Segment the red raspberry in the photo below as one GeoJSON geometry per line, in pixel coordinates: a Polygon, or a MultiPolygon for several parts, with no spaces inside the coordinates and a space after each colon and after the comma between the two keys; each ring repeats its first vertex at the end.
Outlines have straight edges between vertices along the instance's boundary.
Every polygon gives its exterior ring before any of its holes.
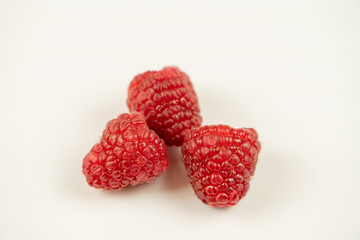
{"type": "Polygon", "coordinates": [[[182,152],[184,155],[184,162],[190,182],[198,198],[205,203],[215,207],[228,207],[236,204],[245,195],[249,188],[250,177],[254,174],[259,153],[261,146],[259,142],[257,133],[254,129],[250,128],[235,129],[225,125],[216,125],[212,126],[206,126],[192,129],[187,136],[182,147],[182,152]]]}
{"type": "Polygon", "coordinates": [[[168,156],[166,151],[166,147],[163,140],[158,137],[155,132],[149,129],[144,118],[141,114],[135,112],[130,114],[125,113],[108,122],[101,138],[100,142],[93,147],[83,160],[83,172],[89,185],[97,188],[101,188],[107,190],[118,190],[130,184],[134,185],[145,182],[149,182],[166,170],[168,166],[168,156]]]}
{"type": "Polygon", "coordinates": [[[181,146],[188,131],[193,128],[201,125],[202,120],[200,113],[197,97],[188,76],[175,67],[166,67],[159,71],[150,71],[137,75],[130,84],[128,90],[128,96],[127,105],[131,111],[137,111],[141,113],[145,116],[148,126],[158,134],[163,139],[167,145],[174,145],[181,146]]]}

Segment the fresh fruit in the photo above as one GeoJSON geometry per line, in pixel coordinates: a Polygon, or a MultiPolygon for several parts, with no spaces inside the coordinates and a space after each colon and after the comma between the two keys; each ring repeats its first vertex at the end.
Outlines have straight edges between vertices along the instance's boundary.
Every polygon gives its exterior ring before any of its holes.
{"type": "Polygon", "coordinates": [[[175,67],[166,67],[159,71],[150,71],[137,75],[130,84],[128,90],[128,96],[127,105],[131,111],[137,111],[141,113],[145,116],[149,128],[153,130],[164,140],[167,145],[172,145],[181,146],[187,133],[193,128],[201,125],[202,120],[200,113],[197,97],[193,87],[187,75],[175,67]]]}
{"type": "Polygon", "coordinates": [[[235,129],[225,125],[215,125],[211,126],[206,126],[192,129],[186,137],[182,148],[182,152],[184,156],[184,162],[190,182],[198,198],[205,203],[215,207],[228,207],[236,204],[240,199],[244,197],[249,188],[249,181],[255,170],[259,152],[261,148],[257,133],[253,128],[247,128],[235,129]]]}
{"type": "Polygon", "coordinates": [[[107,190],[118,190],[129,185],[134,185],[151,181],[168,168],[168,157],[165,144],[163,140],[159,138],[155,132],[149,129],[143,116],[136,112],[129,114],[125,113],[108,122],[99,143],[95,144],[83,160],[83,172],[89,185],[97,188],[101,188],[107,190]]]}

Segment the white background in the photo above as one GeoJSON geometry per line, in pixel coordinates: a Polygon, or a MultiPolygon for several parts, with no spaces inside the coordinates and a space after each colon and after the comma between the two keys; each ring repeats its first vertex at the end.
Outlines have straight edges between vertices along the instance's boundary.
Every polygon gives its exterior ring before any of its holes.
{"type": "Polygon", "coordinates": [[[24,1],[0,0],[0,239],[260,239],[360,239],[360,177],[359,173],[360,97],[360,4],[359,0],[255,1],[81,1],[24,1]],[[177,65],[190,76],[199,98],[204,124],[229,124],[234,127],[252,127],[258,130],[263,147],[257,169],[248,194],[237,206],[227,209],[215,209],[201,203],[195,196],[186,178],[178,148],[168,148],[171,159],[169,170],[154,182],[119,192],[106,192],[90,188],[81,172],[82,159],[99,138],[107,122],[126,111],[127,85],[136,74],[149,70],[157,70],[167,65],[177,65]]]}

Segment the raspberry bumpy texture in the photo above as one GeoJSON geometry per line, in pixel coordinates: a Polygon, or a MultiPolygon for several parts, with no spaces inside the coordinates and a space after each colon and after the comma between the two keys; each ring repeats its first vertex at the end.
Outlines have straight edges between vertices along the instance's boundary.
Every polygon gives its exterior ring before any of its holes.
{"type": "Polygon", "coordinates": [[[228,207],[236,204],[247,192],[249,188],[249,181],[255,170],[259,152],[261,148],[257,133],[254,129],[250,128],[235,129],[225,125],[213,125],[192,129],[187,136],[182,147],[182,152],[184,156],[184,162],[190,182],[198,198],[205,203],[215,207],[228,207]]]}
{"type": "Polygon", "coordinates": [[[167,145],[174,145],[181,146],[187,133],[193,128],[201,125],[202,120],[199,107],[198,100],[193,87],[187,75],[175,67],[166,67],[159,71],[150,71],[137,75],[130,84],[128,90],[128,96],[127,105],[131,111],[137,111],[141,113],[145,116],[149,128],[153,130],[164,140],[167,145]]]}
{"type": "Polygon", "coordinates": [[[101,138],[100,142],[96,144],[84,158],[82,168],[87,181],[90,186],[107,190],[118,190],[130,184],[135,185],[140,183],[152,181],[156,177],[168,168],[168,157],[164,141],[158,137],[156,133],[148,128],[144,118],[141,114],[135,112],[130,114],[123,114],[107,123],[106,127],[101,138]]]}

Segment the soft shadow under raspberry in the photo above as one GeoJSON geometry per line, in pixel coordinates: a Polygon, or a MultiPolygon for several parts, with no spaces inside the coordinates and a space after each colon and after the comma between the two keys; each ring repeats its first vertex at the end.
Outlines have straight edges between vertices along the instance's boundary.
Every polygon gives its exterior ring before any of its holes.
{"type": "Polygon", "coordinates": [[[161,180],[166,190],[176,190],[180,188],[186,187],[188,183],[188,179],[186,173],[185,167],[184,167],[182,159],[182,155],[180,147],[167,147],[167,151],[169,156],[169,166],[168,168],[161,180]]]}

